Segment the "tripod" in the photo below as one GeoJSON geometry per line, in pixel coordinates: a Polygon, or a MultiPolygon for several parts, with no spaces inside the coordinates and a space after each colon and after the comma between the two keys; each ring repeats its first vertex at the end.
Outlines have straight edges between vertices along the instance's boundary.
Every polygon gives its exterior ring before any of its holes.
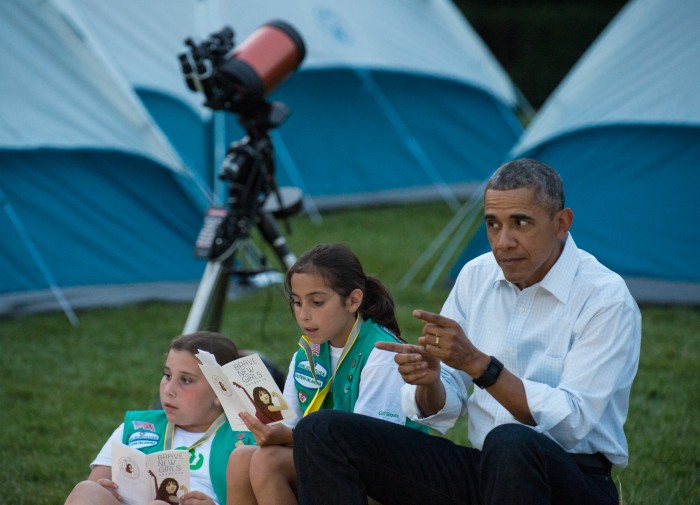
{"type": "Polygon", "coordinates": [[[244,138],[231,144],[221,167],[219,178],[228,183],[228,194],[225,207],[216,207],[209,209],[198,237],[195,249],[195,256],[208,260],[197,290],[184,327],[183,335],[200,330],[217,331],[221,323],[230,277],[235,274],[247,279],[257,274],[272,271],[267,266],[265,257],[251,240],[251,232],[255,227],[266,242],[270,246],[285,269],[291,267],[296,260],[278,226],[277,219],[289,217],[299,212],[302,205],[301,191],[296,188],[278,188],[274,178],[273,147],[268,130],[282,123],[290,113],[284,104],[277,102],[264,102],[261,107],[256,107],[253,114],[240,114],[239,119],[247,134],[244,138]]]}

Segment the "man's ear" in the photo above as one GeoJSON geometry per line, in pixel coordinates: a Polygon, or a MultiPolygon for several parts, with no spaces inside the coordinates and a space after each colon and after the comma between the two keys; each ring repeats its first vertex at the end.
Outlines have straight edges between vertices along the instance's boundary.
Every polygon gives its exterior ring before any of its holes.
{"type": "Polygon", "coordinates": [[[351,312],[356,312],[360,307],[364,297],[364,293],[359,288],[354,290],[353,290],[347,298],[346,305],[351,312]]]}
{"type": "Polygon", "coordinates": [[[568,233],[570,229],[573,222],[573,211],[569,208],[564,208],[558,212],[555,218],[557,222],[557,229],[556,233],[559,238],[564,239],[568,233]]]}

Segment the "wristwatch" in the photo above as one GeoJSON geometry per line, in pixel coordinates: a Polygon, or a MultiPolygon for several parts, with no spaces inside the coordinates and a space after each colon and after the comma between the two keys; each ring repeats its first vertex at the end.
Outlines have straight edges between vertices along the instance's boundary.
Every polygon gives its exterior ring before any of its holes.
{"type": "Polygon", "coordinates": [[[493,356],[490,356],[490,362],[483,374],[477,378],[473,379],[473,383],[482,389],[488,388],[494,384],[499,376],[503,368],[503,364],[493,356]]]}

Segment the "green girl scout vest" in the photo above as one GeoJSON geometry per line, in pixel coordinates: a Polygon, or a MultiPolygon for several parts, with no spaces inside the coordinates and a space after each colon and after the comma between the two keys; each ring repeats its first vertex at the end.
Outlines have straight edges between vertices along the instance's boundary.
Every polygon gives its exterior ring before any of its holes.
{"type": "MultiPolygon", "coordinates": [[[[352,412],[359,395],[361,373],[377,341],[401,342],[389,330],[375,323],[369,318],[366,322],[359,316],[342,352],[335,374],[331,368],[329,342],[318,345],[312,343],[303,335],[299,343],[300,348],[295,355],[294,376],[294,383],[297,390],[297,399],[305,416],[319,409],[331,409],[352,412]]],[[[428,428],[406,419],[406,425],[427,432],[428,428]]]]}
{"type": "MultiPolygon", "coordinates": [[[[186,449],[190,450],[214,435],[211,447],[209,464],[210,478],[218,500],[222,504],[226,503],[226,468],[230,454],[237,445],[255,445],[255,440],[251,432],[232,430],[224,414],[222,414],[210,427],[204,435],[191,447],[186,449]]],[[[126,412],[124,423],[124,432],[122,442],[147,454],[168,449],[177,449],[172,447],[173,425],[169,423],[163,410],[147,410],[145,411],[130,411],[126,412]]],[[[197,463],[192,461],[195,452],[191,452],[190,466],[197,463]]]]}

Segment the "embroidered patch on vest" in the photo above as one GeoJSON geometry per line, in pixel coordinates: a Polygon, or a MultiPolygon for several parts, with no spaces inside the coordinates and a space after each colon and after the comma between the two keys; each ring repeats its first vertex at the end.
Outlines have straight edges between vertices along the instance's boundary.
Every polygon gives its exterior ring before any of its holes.
{"type": "Polygon", "coordinates": [[[141,429],[149,431],[156,431],[155,425],[154,424],[150,422],[140,421],[132,421],[133,428],[136,430],[141,430],[141,429]]]}
{"type": "Polygon", "coordinates": [[[140,448],[151,447],[158,444],[160,440],[160,435],[154,432],[148,431],[136,431],[129,436],[127,443],[128,446],[138,449],[140,448]]]}
{"type": "Polygon", "coordinates": [[[318,363],[316,363],[314,373],[315,371],[316,380],[311,372],[311,368],[308,359],[300,362],[296,365],[296,369],[294,373],[294,380],[302,387],[312,389],[322,388],[324,385],[329,375],[327,369],[318,363]]]}

